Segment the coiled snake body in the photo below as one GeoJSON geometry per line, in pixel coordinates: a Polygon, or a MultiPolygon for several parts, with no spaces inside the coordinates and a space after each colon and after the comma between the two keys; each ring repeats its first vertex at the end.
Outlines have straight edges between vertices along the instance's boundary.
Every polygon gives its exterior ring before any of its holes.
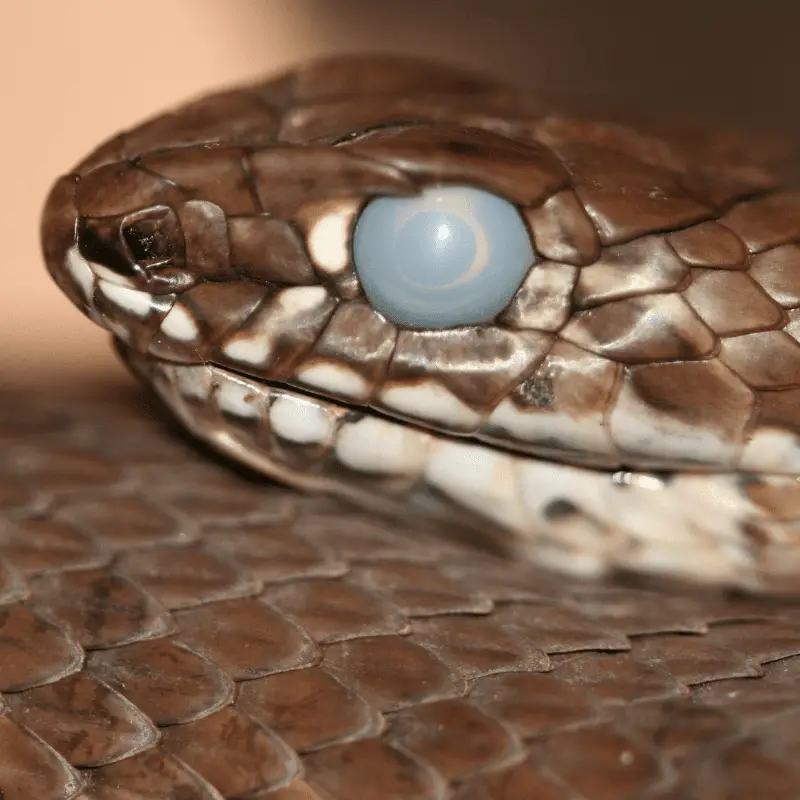
{"type": "MultiPolygon", "coordinates": [[[[158,393],[191,433],[270,476],[304,489],[334,492],[383,511],[478,519],[490,531],[507,531],[524,556],[571,573],[595,575],[618,569],[667,574],[759,590],[794,591],[800,576],[800,443],[800,195],[785,189],[758,152],[736,138],[660,137],[611,123],[540,114],[508,87],[444,66],[400,58],[352,57],[314,63],[268,82],[206,97],[113,138],[55,184],[43,217],[43,239],[48,268],[64,292],[93,319],[112,332],[128,364],[158,393]],[[470,302],[457,303],[458,324],[407,323],[376,307],[354,253],[354,231],[374,198],[412,200],[438,188],[488,193],[514,208],[530,241],[530,260],[500,311],[470,322],[470,302]]],[[[508,233],[490,234],[480,214],[469,223],[489,254],[508,233]]]]}

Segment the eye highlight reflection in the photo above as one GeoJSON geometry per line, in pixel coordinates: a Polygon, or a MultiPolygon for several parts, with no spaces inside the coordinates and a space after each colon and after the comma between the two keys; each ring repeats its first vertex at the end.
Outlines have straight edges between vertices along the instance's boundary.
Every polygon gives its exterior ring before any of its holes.
{"type": "Polygon", "coordinates": [[[378,197],[365,207],[356,224],[353,241],[353,259],[360,281],[373,308],[396,324],[418,328],[443,328],[489,322],[500,313],[514,295],[535,259],[532,243],[524,222],[513,204],[492,193],[466,186],[446,186],[426,189],[421,195],[409,198],[378,197]]]}

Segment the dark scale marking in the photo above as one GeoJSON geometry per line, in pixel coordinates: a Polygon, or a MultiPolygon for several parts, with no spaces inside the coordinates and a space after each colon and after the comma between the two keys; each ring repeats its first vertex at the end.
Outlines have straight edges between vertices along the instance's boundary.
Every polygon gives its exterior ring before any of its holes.
{"type": "Polygon", "coordinates": [[[520,384],[519,389],[520,396],[525,400],[527,404],[537,407],[551,407],[555,401],[554,383],[552,378],[548,376],[534,376],[527,379],[520,384]]]}
{"type": "Polygon", "coordinates": [[[135,274],[135,269],[125,254],[120,240],[119,231],[120,216],[104,218],[81,218],[77,224],[78,247],[81,255],[89,261],[101,264],[126,276],[131,276],[135,274]]]}
{"type": "Polygon", "coordinates": [[[445,148],[447,151],[457,155],[479,156],[484,153],[484,148],[478,145],[472,143],[461,141],[451,141],[446,143],[445,148]]]}
{"type": "Polygon", "coordinates": [[[580,509],[572,502],[566,499],[559,498],[548,503],[542,511],[546,519],[551,520],[561,519],[565,517],[572,516],[580,513],[580,509]]]}

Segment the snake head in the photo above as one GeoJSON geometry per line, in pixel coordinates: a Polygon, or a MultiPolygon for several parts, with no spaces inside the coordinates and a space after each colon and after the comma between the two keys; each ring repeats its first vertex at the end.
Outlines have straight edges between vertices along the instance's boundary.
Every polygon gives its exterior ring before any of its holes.
{"type": "Polygon", "coordinates": [[[320,62],[272,81],[203,98],[111,139],[54,186],[43,215],[44,249],[51,273],[74,302],[144,359],[213,365],[264,384],[285,386],[536,457],[609,468],[796,469],[800,464],[794,394],[799,384],[800,198],[779,190],[770,170],[732,140],[662,138],[616,124],[536,112],[514,91],[495,82],[417,60],[359,57],[320,62]],[[427,261],[440,233],[448,243],[464,231],[438,281],[427,261]],[[435,206],[437,223],[425,222],[435,206]]]}

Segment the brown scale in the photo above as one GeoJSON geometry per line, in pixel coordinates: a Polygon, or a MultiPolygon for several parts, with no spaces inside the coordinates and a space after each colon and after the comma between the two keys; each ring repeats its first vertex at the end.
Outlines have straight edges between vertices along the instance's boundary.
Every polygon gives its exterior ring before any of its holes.
{"type": "Polygon", "coordinates": [[[531,268],[517,292],[498,319],[500,323],[512,329],[525,329],[548,332],[558,331],[568,322],[572,308],[572,295],[580,271],[571,265],[544,261],[540,261],[531,268]]]}
{"type": "Polygon", "coordinates": [[[383,128],[359,138],[352,144],[344,143],[343,147],[376,160],[390,164],[425,183],[465,183],[480,186],[504,196],[521,206],[538,205],[567,185],[568,178],[563,166],[549,150],[533,143],[522,143],[494,133],[444,125],[383,128]]]}
{"type": "Polygon", "coordinates": [[[544,457],[566,453],[571,462],[602,466],[619,464],[619,458],[605,422],[605,414],[618,385],[622,368],[612,361],[590,353],[564,341],[557,341],[534,371],[507,396],[518,412],[529,419],[538,418],[549,423],[545,429],[520,441],[498,422],[490,419],[481,430],[487,439],[500,442],[506,446],[512,445],[544,457]],[[577,433],[574,428],[590,422],[593,433],[588,442],[583,427],[577,433]],[[560,421],[557,433],[554,429],[552,420],[557,417],[560,421]]]}
{"type": "Polygon", "coordinates": [[[652,232],[677,228],[713,217],[713,209],[696,201],[683,189],[677,176],[665,168],[647,164],[625,153],[603,148],[591,142],[569,142],[555,147],[556,154],[563,160],[571,175],[577,195],[596,226],[602,244],[607,245],[621,243],[652,232]]]}
{"type": "Polygon", "coordinates": [[[227,234],[230,246],[230,262],[232,270],[240,277],[259,283],[273,283],[289,285],[311,285],[317,283],[318,279],[309,261],[302,238],[292,226],[284,220],[264,214],[262,215],[227,216],[227,234]],[[271,253],[268,262],[263,259],[263,253],[271,253]]]}
{"type": "Polygon", "coordinates": [[[686,266],[662,237],[644,237],[635,241],[606,248],[595,262],[581,269],[572,297],[576,309],[585,309],[611,301],[644,294],[664,292],[677,289],[687,282],[689,272],[686,266]]]}
{"type": "Polygon", "coordinates": [[[748,274],[741,272],[730,272],[714,269],[693,269],[691,276],[691,284],[684,290],[683,295],[704,322],[719,336],[731,336],[757,330],[768,330],[781,327],[785,319],[783,311],[748,274]]]}
{"type": "MultiPolygon", "coordinates": [[[[552,341],[549,335],[534,332],[511,333],[498,327],[485,327],[474,331],[469,328],[429,332],[403,330],[398,335],[393,357],[383,387],[384,391],[429,380],[439,383],[481,416],[485,414],[540,362],[546,353],[552,341]]],[[[445,429],[459,427],[457,422],[453,425],[444,424],[445,429]]],[[[379,399],[378,403],[385,407],[389,401],[379,399]]]]}
{"type": "Polygon", "coordinates": [[[785,308],[790,309],[800,307],[800,244],[789,244],[777,247],[753,257],[749,273],[775,301],[785,308]]]}
{"type": "Polygon", "coordinates": [[[716,348],[716,337],[679,294],[662,294],[644,294],[621,300],[617,300],[575,313],[560,333],[561,338],[597,354],[618,362],[628,364],[668,361],[703,359],[711,355],[716,348]]]}
{"type": "Polygon", "coordinates": [[[722,224],[729,228],[740,237],[751,253],[759,253],[800,238],[800,192],[779,192],[738,204],[719,220],[722,224]]]}
{"type": "Polygon", "coordinates": [[[580,267],[592,264],[600,256],[600,242],[593,224],[574,192],[566,190],[552,195],[543,203],[535,208],[528,209],[524,212],[539,253],[546,259],[580,267]]]}
{"type": "Polygon", "coordinates": [[[307,106],[300,105],[288,111],[283,117],[279,138],[282,142],[299,143],[307,141],[324,142],[346,141],[352,137],[353,132],[408,120],[418,123],[455,122],[465,126],[494,130],[508,126],[509,116],[519,111],[519,102],[507,96],[485,95],[477,112],[474,94],[440,94],[428,93],[400,97],[385,96],[326,100],[307,106]]]}
{"type": "Polygon", "coordinates": [[[677,433],[684,427],[716,434],[718,444],[715,448],[707,444],[702,451],[689,439],[683,441],[683,460],[694,467],[701,466],[704,462],[723,469],[733,465],[745,438],[745,431],[754,407],[754,395],[737,376],[716,358],[697,362],[684,361],[628,367],[624,370],[621,385],[609,415],[612,438],[622,452],[625,463],[642,463],[656,469],[666,469],[665,459],[660,455],[658,440],[652,443],[641,432],[641,426],[677,433]],[[631,424],[635,419],[639,424],[639,430],[633,433],[631,424]]]}
{"type": "Polygon", "coordinates": [[[754,333],[722,339],[719,359],[733,370],[750,386],[759,389],[779,389],[797,384],[800,380],[800,347],[797,342],[783,331],[775,330],[754,333]]]}
{"type": "Polygon", "coordinates": [[[294,383],[315,387],[302,377],[305,370],[318,365],[339,367],[343,361],[363,380],[366,388],[362,396],[349,394],[340,399],[363,401],[372,395],[376,387],[382,383],[396,345],[397,329],[376,312],[364,301],[340,302],[319,336],[295,372],[294,383]]]}
{"type": "Polygon", "coordinates": [[[244,159],[248,151],[242,148],[224,147],[216,148],[187,147],[146,156],[136,161],[140,166],[180,186],[192,191],[195,196],[222,208],[227,216],[242,216],[256,214],[260,209],[245,168],[244,159]]]}
{"type": "Polygon", "coordinates": [[[148,350],[154,356],[174,361],[193,363],[209,360],[215,353],[215,345],[230,331],[238,330],[253,313],[268,294],[268,290],[264,285],[240,281],[223,283],[201,283],[181,295],[176,304],[195,325],[196,333],[191,339],[183,338],[177,339],[162,330],[157,332],[150,342],[148,350]]]}
{"type": "Polygon", "coordinates": [[[340,149],[319,146],[297,147],[285,146],[254,151],[247,159],[248,169],[253,178],[262,212],[289,219],[301,212],[303,206],[322,199],[327,200],[342,196],[350,196],[355,192],[363,195],[378,194],[404,195],[413,193],[414,186],[410,179],[397,169],[340,149]]]}
{"type": "Polygon", "coordinates": [[[290,293],[302,290],[290,288],[270,292],[247,319],[233,332],[229,332],[216,344],[214,358],[216,362],[271,380],[286,380],[319,337],[337,305],[337,299],[321,289],[312,304],[297,306],[290,297],[290,293]],[[248,348],[245,356],[236,355],[242,347],[248,348]]]}
{"type": "Polygon", "coordinates": [[[730,230],[716,222],[707,222],[692,226],[683,230],[668,234],[666,240],[685,263],[691,266],[726,269],[746,269],[748,264],[748,252],[741,239],[730,230]]]}

